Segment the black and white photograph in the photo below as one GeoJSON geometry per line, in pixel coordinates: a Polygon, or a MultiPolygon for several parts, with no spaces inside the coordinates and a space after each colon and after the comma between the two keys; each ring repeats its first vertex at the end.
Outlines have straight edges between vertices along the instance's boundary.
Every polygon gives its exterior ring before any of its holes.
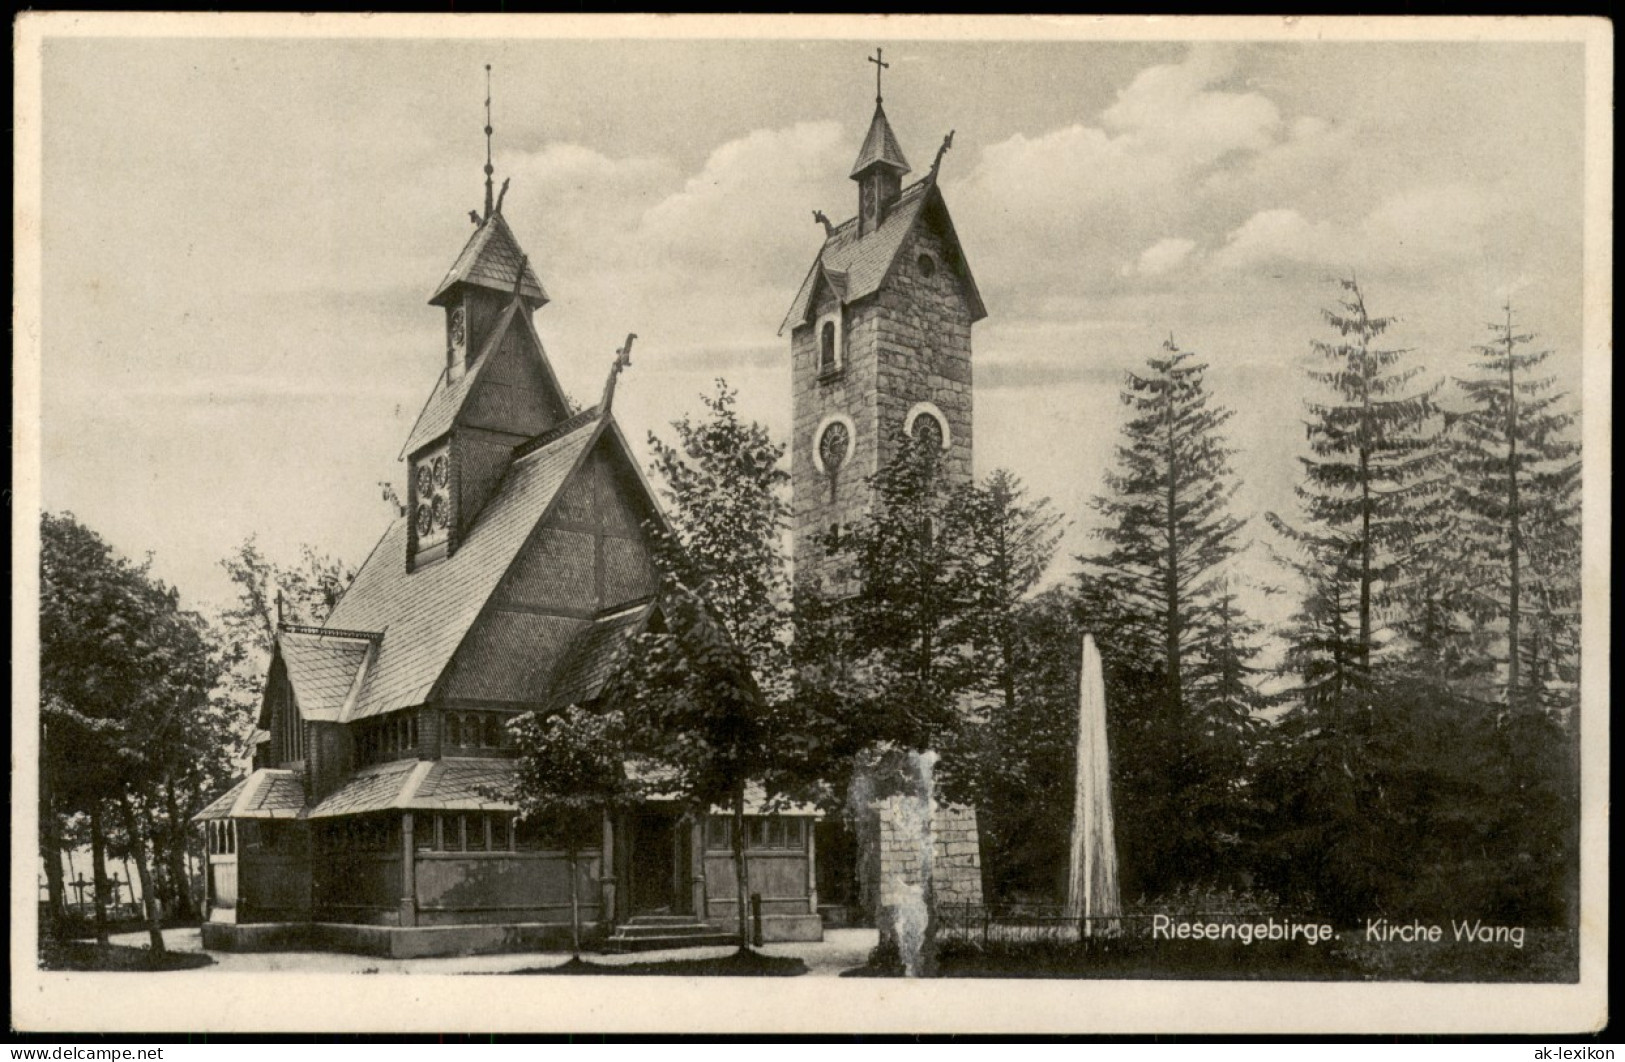
{"type": "Polygon", "coordinates": [[[42,15],[16,21],[12,1025],[15,1030],[469,1032],[1584,1033],[1606,1025],[1613,27],[1594,19],[42,15]]]}

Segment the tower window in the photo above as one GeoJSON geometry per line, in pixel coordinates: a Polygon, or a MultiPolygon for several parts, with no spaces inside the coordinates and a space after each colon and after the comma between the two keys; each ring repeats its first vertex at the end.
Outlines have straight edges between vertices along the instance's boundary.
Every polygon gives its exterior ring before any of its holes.
{"type": "Polygon", "coordinates": [[[912,434],[914,439],[919,446],[927,452],[934,452],[942,449],[943,432],[940,422],[933,416],[929,414],[924,414],[916,418],[912,434]]]}
{"type": "Polygon", "coordinates": [[[819,325],[818,375],[822,378],[827,378],[840,372],[843,367],[843,357],[841,327],[837,316],[832,316],[824,319],[819,325]]]}
{"type": "Polygon", "coordinates": [[[412,485],[413,523],[418,548],[440,543],[446,539],[450,520],[449,451],[445,446],[416,460],[414,464],[412,485]]]}
{"type": "Polygon", "coordinates": [[[836,475],[847,457],[851,442],[850,432],[845,423],[841,421],[834,421],[825,427],[818,443],[818,452],[824,472],[831,476],[836,475]]]}
{"type": "Polygon", "coordinates": [[[917,260],[917,267],[922,276],[929,278],[933,276],[936,270],[936,263],[931,255],[922,253],[917,260]]]}
{"type": "Polygon", "coordinates": [[[910,409],[904,421],[903,430],[913,441],[945,451],[949,449],[952,441],[951,431],[946,417],[937,406],[929,402],[918,402],[910,409]]]}

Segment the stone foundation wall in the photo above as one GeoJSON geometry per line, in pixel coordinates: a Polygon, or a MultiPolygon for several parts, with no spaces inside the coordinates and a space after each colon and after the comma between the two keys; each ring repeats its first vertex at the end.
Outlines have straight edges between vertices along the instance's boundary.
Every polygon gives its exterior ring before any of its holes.
{"type": "MultiPolygon", "coordinates": [[[[934,904],[981,904],[983,896],[977,819],[975,809],[956,806],[936,806],[929,829],[933,855],[929,869],[931,894],[934,904]]],[[[917,803],[904,796],[894,796],[875,804],[878,845],[877,881],[873,889],[881,908],[893,907],[917,894],[924,870],[918,842],[917,803]]]]}

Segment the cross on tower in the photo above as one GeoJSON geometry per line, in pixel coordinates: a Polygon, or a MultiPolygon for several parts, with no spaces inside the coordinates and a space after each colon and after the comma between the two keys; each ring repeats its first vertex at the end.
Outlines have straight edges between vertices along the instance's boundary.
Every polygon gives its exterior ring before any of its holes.
{"type": "Polygon", "coordinates": [[[878,104],[882,101],[881,80],[883,69],[889,68],[889,63],[882,61],[883,50],[878,46],[874,57],[868,57],[867,61],[876,64],[876,99],[878,104]]]}

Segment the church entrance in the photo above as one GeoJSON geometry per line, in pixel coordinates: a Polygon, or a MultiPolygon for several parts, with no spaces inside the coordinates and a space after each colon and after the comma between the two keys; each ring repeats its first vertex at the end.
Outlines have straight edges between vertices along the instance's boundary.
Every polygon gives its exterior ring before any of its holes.
{"type": "Polygon", "coordinates": [[[629,909],[633,916],[690,914],[689,884],[691,852],[690,828],[675,812],[646,809],[635,812],[630,816],[629,857],[629,909]]]}

